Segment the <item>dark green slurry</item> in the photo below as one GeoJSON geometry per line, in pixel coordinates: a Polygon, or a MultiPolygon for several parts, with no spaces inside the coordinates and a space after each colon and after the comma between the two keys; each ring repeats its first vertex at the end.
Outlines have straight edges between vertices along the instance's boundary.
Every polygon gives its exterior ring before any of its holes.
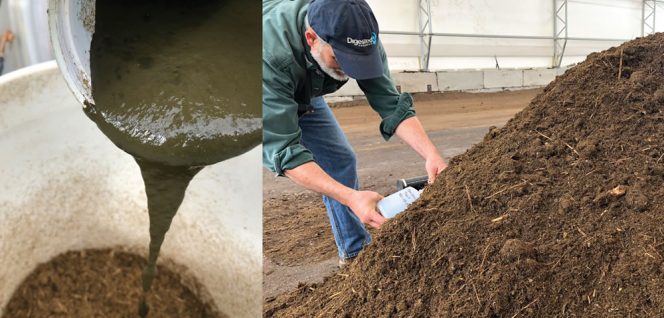
{"type": "Polygon", "coordinates": [[[139,308],[139,314],[143,317],[147,316],[149,307],[146,302],[146,293],[149,291],[156,273],[156,262],[167,231],[169,230],[172,220],[184,198],[188,184],[197,173],[202,170],[202,167],[187,167],[167,166],[138,159],[137,162],[141,170],[148,202],[148,207],[150,222],[150,241],[149,248],[148,263],[143,273],[143,294],[140,301],[139,308]]]}
{"type": "Polygon", "coordinates": [[[260,84],[261,78],[260,3],[239,1],[195,0],[186,2],[170,0],[99,0],[96,4],[96,25],[91,47],[91,71],[94,102],[85,107],[85,112],[118,147],[135,156],[143,159],[176,166],[212,164],[242,154],[262,142],[262,122],[260,84]]]}
{"type": "Polygon", "coordinates": [[[205,166],[240,155],[260,144],[262,137],[262,119],[260,98],[261,68],[261,26],[259,2],[208,0],[179,1],[172,0],[97,0],[96,5],[96,24],[90,52],[94,103],[86,102],[85,113],[114,144],[135,157],[141,169],[146,191],[150,221],[150,239],[148,262],[143,274],[143,295],[139,303],[139,316],[146,317],[149,310],[145,298],[155,277],[155,266],[159,251],[172,220],[182,202],[189,182],[205,166]]]}

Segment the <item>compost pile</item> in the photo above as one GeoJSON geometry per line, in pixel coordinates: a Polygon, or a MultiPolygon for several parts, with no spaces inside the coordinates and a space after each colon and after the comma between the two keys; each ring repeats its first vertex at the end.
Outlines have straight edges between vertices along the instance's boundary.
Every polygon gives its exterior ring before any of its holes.
{"type": "Polygon", "coordinates": [[[377,317],[509,317],[522,316],[539,317],[572,316],[589,317],[664,316],[664,33],[632,41],[600,53],[593,53],[583,62],[559,77],[501,129],[491,129],[482,142],[452,160],[450,166],[409,210],[384,226],[369,247],[347,268],[319,285],[303,286],[266,304],[264,315],[281,317],[324,316],[377,317]]]}

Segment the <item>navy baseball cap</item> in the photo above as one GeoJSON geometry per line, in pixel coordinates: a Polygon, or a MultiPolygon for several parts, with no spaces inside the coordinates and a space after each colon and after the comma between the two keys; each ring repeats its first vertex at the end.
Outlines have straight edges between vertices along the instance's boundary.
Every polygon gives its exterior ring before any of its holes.
{"type": "Polygon", "coordinates": [[[360,80],[380,77],[383,73],[383,63],[377,45],[379,31],[378,24],[369,5],[363,0],[311,0],[308,10],[308,22],[317,35],[331,46],[340,67],[349,77],[360,80]]]}

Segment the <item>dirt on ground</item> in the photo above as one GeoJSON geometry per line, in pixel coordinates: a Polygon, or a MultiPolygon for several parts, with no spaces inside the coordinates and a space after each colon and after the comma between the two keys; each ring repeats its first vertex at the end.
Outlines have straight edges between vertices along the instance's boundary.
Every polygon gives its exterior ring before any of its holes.
{"type": "MultiPolygon", "coordinates": [[[[47,263],[41,264],[21,283],[7,305],[3,317],[9,318],[32,317],[138,317],[138,304],[141,293],[141,273],[147,262],[145,258],[131,253],[110,249],[99,249],[67,252],[56,257],[47,263]]],[[[149,317],[224,317],[209,302],[205,302],[198,298],[194,291],[185,285],[197,285],[189,278],[185,278],[166,267],[158,265],[158,273],[147,300],[150,307],[149,317]]]]}
{"type": "Polygon", "coordinates": [[[412,207],[385,225],[374,238],[374,242],[348,267],[320,284],[308,285],[266,303],[264,314],[269,317],[333,316],[354,317],[593,317],[664,316],[664,147],[664,34],[658,34],[625,43],[619,47],[589,55],[586,61],[572,68],[549,85],[522,111],[501,128],[492,129],[481,142],[451,161],[450,166],[412,207]]]}
{"type": "Polygon", "coordinates": [[[287,266],[300,265],[317,262],[335,257],[337,253],[336,247],[327,218],[326,209],[319,195],[312,193],[302,193],[298,194],[287,194],[271,200],[264,200],[264,210],[271,212],[264,214],[263,249],[264,256],[277,265],[287,266]]]}

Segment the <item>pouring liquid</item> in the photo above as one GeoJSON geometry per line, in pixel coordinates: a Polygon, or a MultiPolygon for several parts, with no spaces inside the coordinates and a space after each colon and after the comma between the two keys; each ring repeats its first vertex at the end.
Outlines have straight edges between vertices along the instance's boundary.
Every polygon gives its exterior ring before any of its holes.
{"type": "Polygon", "coordinates": [[[260,97],[261,73],[260,65],[261,41],[260,2],[208,0],[178,1],[170,0],[97,0],[95,30],[91,46],[92,91],[95,103],[86,106],[85,113],[115,145],[135,157],[144,181],[150,222],[150,237],[148,263],[143,273],[142,295],[139,301],[139,316],[147,317],[149,309],[146,298],[156,274],[156,262],[167,231],[185,195],[188,184],[205,166],[237,156],[257,146],[262,141],[262,119],[260,97]]]}

